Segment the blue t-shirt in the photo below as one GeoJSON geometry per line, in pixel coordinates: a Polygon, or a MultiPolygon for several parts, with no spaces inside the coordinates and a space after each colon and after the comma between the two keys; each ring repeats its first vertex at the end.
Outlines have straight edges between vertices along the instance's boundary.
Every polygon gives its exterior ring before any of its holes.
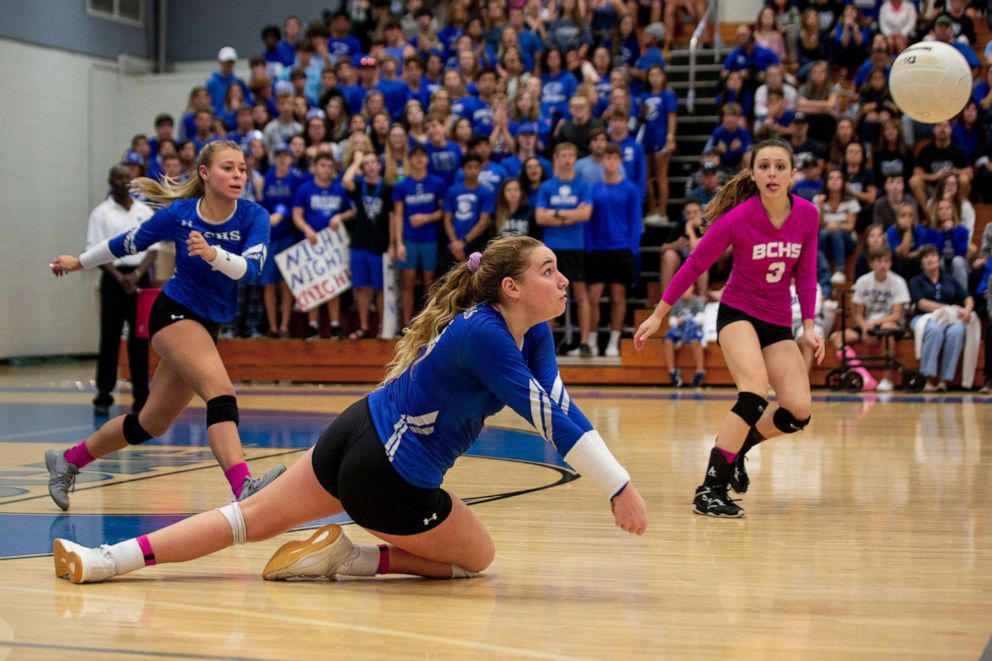
{"type": "Polygon", "coordinates": [[[645,92],[639,99],[639,104],[642,110],[644,121],[644,132],[643,143],[651,147],[663,145],[667,139],[669,114],[677,112],[678,106],[678,101],[674,91],[665,89],[660,93],[645,92]]]}
{"type": "Polygon", "coordinates": [[[262,205],[271,214],[281,214],[285,217],[281,222],[271,228],[271,241],[275,246],[294,240],[298,235],[292,220],[293,195],[302,182],[292,170],[284,177],[277,177],[274,166],[265,174],[262,196],[262,205]]]}
{"type": "Polygon", "coordinates": [[[421,243],[428,242],[435,242],[437,238],[437,223],[431,223],[414,228],[410,223],[410,217],[415,214],[432,214],[439,210],[444,199],[446,186],[443,180],[436,176],[427,173],[424,179],[417,180],[410,176],[397,183],[393,189],[393,201],[403,203],[403,240],[421,243]]]}
{"type": "MultiPolygon", "coordinates": [[[[567,181],[560,180],[555,176],[540,184],[536,208],[568,210],[574,209],[584,204],[592,205],[592,187],[577,177],[567,181]]],[[[560,226],[544,226],[544,243],[553,250],[585,250],[584,226],[587,221],[560,226]]]]}
{"type": "Polygon", "coordinates": [[[427,169],[430,174],[440,178],[446,187],[450,187],[454,183],[456,174],[460,167],[462,155],[461,150],[456,142],[448,141],[440,148],[429,141],[425,145],[429,160],[427,169]]]}
{"type": "MultiPolygon", "coordinates": [[[[500,161],[500,165],[506,172],[508,177],[520,177],[523,167],[523,163],[517,155],[513,155],[500,161]]],[[[552,171],[552,163],[541,155],[535,155],[545,172],[550,174],[552,171]]]]}
{"type": "Polygon", "coordinates": [[[589,242],[587,246],[588,251],[611,250],[626,250],[635,255],[639,253],[640,239],[643,228],[642,217],[642,196],[637,187],[627,179],[616,183],[600,183],[595,185],[593,192],[593,213],[589,226],[589,242]]]}
{"type": "Polygon", "coordinates": [[[453,99],[451,104],[452,114],[456,115],[461,118],[465,118],[471,121],[475,110],[482,105],[478,98],[470,95],[466,95],[457,99],[453,99]]]}
{"type": "Polygon", "coordinates": [[[444,200],[443,211],[452,214],[452,223],[457,239],[462,240],[478,222],[482,213],[495,213],[495,194],[493,189],[486,185],[480,183],[474,188],[465,187],[464,181],[449,189],[444,200]]]}
{"type": "Polygon", "coordinates": [[[237,200],[235,210],[229,218],[219,223],[205,221],[199,214],[198,202],[202,198],[188,198],[179,200],[158,211],[150,218],[135,228],[110,240],[109,247],[115,258],[140,253],[159,241],[170,241],[176,243],[175,270],[163,290],[167,296],[201,316],[215,322],[224,323],[233,319],[236,310],[238,282],[216,270],[201,257],[189,255],[185,245],[191,231],[199,231],[210,245],[218,246],[229,253],[242,256],[247,262],[248,269],[242,279],[249,283],[257,279],[267,257],[269,238],[269,220],[267,211],[258,204],[242,199],[237,200]]]}
{"type": "Polygon", "coordinates": [[[736,48],[729,53],[723,64],[723,71],[765,71],[769,65],[781,63],[780,59],[774,51],[760,45],[755,44],[752,52],[748,53],[741,47],[736,48]]]}
{"type": "Polygon", "coordinates": [[[553,113],[559,118],[568,117],[568,101],[574,94],[578,84],[574,75],[568,71],[563,71],[556,75],[545,74],[541,76],[542,88],[540,104],[542,114],[549,116],[553,113]]]}
{"type": "Polygon", "coordinates": [[[593,427],[567,393],[558,370],[550,327],[545,322],[534,326],[525,334],[522,348],[518,348],[502,316],[488,305],[479,305],[457,315],[402,375],[369,394],[368,401],[373,423],[393,467],[408,483],[421,488],[436,488],[441,484],[445,473],[476,439],[486,419],[508,405],[535,428],[563,457],[593,427]]]}
{"type": "Polygon", "coordinates": [[[351,199],[339,181],[333,181],[328,187],[320,187],[315,180],[310,180],[299,187],[296,191],[293,198],[293,208],[303,208],[304,219],[316,233],[328,227],[331,218],[335,215],[351,209],[351,199]]]}
{"type": "Polygon", "coordinates": [[[206,82],[205,86],[211,97],[212,108],[215,115],[221,115],[225,106],[225,99],[228,88],[231,84],[236,84],[241,88],[246,100],[251,99],[251,94],[245,82],[233,74],[225,77],[218,69],[212,73],[206,82]]]}
{"type": "Polygon", "coordinates": [[[731,131],[727,131],[721,124],[713,132],[703,151],[704,153],[719,145],[723,145],[725,150],[720,156],[722,165],[734,167],[739,165],[745,152],[752,142],[750,134],[746,129],[738,127],[731,131]],[[740,140],[739,145],[735,148],[730,148],[734,140],[740,140]]]}
{"type": "Polygon", "coordinates": [[[627,177],[633,183],[638,186],[640,190],[645,190],[647,177],[647,166],[645,152],[643,146],[636,141],[632,136],[628,135],[624,140],[618,143],[627,177]]]}
{"type": "Polygon", "coordinates": [[[388,80],[380,79],[376,87],[381,90],[384,96],[386,108],[389,113],[394,120],[398,118],[402,113],[407,102],[411,96],[409,87],[405,81],[401,80],[388,80]]]}
{"type": "MultiPolygon", "coordinates": [[[[499,190],[502,183],[509,175],[505,167],[500,163],[495,163],[490,161],[481,170],[479,176],[479,183],[495,191],[499,190]]],[[[456,172],[454,183],[459,184],[464,182],[464,173],[461,168],[456,172]]]]}
{"type": "Polygon", "coordinates": [[[327,44],[328,50],[332,58],[336,63],[340,58],[349,59],[362,52],[361,42],[354,36],[349,34],[343,37],[332,37],[328,39],[327,44]]]}

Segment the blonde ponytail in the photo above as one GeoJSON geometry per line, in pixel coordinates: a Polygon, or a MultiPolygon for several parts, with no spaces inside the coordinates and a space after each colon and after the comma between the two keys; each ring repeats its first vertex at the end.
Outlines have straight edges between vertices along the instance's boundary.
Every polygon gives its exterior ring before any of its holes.
{"type": "Polygon", "coordinates": [[[470,271],[466,260],[455,266],[432,286],[425,308],[414,318],[409,328],[396,345],[393,358],[387,366],[387,371],[383,384],[394,380],[428,354],[434,341],[457,314],[477,304],[493,304],[499,302],[499,294],[504,277],[521,279],[528,266],[531,250],[544,245],[539,241],[527,236],[513,236],[496,239],[489,243],[475,272],[470,271]],[[426,346],[423,356],[417,357],[426,346]]]}
{"type": "Polygon", "coordinates": [[[160,181],[146,177],[140,177],[133,180],[130,185],[131,189],[139,193],[149,200],[155,206],[165,206],[179,199],[202,197],[205,190],[203,181],[199,173],[200,166],[204,165],[209,168],[216,153],[226,149],[237,150],[240,154],[241,148],[231,140],[217,140],[208,143],[202,147],[196,159],[193,167],[184,181],[163,175],[160,181]]]}

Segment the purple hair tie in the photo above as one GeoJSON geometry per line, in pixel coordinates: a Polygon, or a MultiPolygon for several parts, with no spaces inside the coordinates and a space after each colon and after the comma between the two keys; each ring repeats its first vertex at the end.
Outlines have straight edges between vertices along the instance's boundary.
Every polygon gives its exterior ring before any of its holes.
{"type": "Polygon", "coordinates": [[[482,257],[482,253],[478,252],[474,252],[469,255],[467,260],[467,264],[469,271],[473,273],[477,271],[481,264],[482,257]]]}

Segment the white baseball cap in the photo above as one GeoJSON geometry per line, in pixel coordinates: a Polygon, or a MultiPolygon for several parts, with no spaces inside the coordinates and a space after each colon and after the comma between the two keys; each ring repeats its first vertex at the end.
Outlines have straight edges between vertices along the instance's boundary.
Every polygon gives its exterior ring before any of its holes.
{"type": "Polygon", "coordinates": [[[220,48],[218,53],[217,60],[222,62],[227,61],[236,61],[238,57],[237,51],[233,47],[227,46],[220,48]]]}

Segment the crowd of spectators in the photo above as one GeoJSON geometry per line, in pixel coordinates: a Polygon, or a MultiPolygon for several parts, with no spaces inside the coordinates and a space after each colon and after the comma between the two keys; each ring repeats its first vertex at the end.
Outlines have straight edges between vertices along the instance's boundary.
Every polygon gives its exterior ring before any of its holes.
{"type": "MultiPolygon", "coordinates": [[[[392,227],[366,245],[368,252],[398,261],[405,323],[417,308],[414,294],[494,235],[520,233],[537,236],[558,252],[562,269],[573,282],[579,333],[562,350],[584,356],[597,354],[599,295],[608,294],[612,304],[607,354],[616,356],[627,291],[640,275],[643,224],[676,227],[660,247],[662,287],[698,240],[698,214],[729,174],[748,164],[754,141],[777,136],[792,144],[799,174],[793,192],[818,204],[821,212],[820,283],[825,297],[871,271],[867,236],[891,253],[892,273],[910,282],[916,316],[929,307],[960,304],[946,324],[966,324],[985,297],[992,231],[976,236],[975,201],[986,201],[992,170],[989,131],[992,112],[992,52],[976,39],[975,22],[986,7],[963,0],[769,0],[752,23],[737,26],[735,44],[723,62],[716,100],[719,119],[700,154],[699,167],[686,183],[683,212],[681,179],[669,188],[668,163],[679,148],[679,98],[668,82],[668,61],[679,21],[695,21],[707,10],[706,0],[451,0],[444,2],[371,0],[307,22],[293,16],[261,30],[262,47],[241,72],[234,48],[220,47],[217,68],[202,86],[191,89],[184,114],[154,118],[154,137],[136,136],[124,162],[152,176],[183,177],[203,143],[225,136],[243,146],[252,177],[246,193],[272,213],[274,244],[300,240],[327,226],[349,225],[377,197],[392,227]],[[924,38],[950,43],[966,57],[975,76],[974,97],[953,121],[923,126],[902,115],[889,94],[887,76],[896,53],[924,38]],[[935,278],[926,265],[927,246],[935,246],[940,268],[935,290],[916,281],[935,278]]],[[[246,284],[244,313],[229,333],[288,335],[288,292],[276,273],[258,291],[246,284]]],[[[375,259],[359,256],[365,273],[355,285],[365,320],[382,285],[375,259]]],[[[340,306],[330,308],[331,334],[340,337],[340,306]]],[[[727,270],[730,254],[707,276],[716,283],[727,270]]],[[[718,297],[707,280],[696,288],[703,298],[718,297]]],[[[361,326],[352,337],[374,336],[376,330],[361,326]]],[[[936,388],[949,380],[928,373],[936,388]]]]}

